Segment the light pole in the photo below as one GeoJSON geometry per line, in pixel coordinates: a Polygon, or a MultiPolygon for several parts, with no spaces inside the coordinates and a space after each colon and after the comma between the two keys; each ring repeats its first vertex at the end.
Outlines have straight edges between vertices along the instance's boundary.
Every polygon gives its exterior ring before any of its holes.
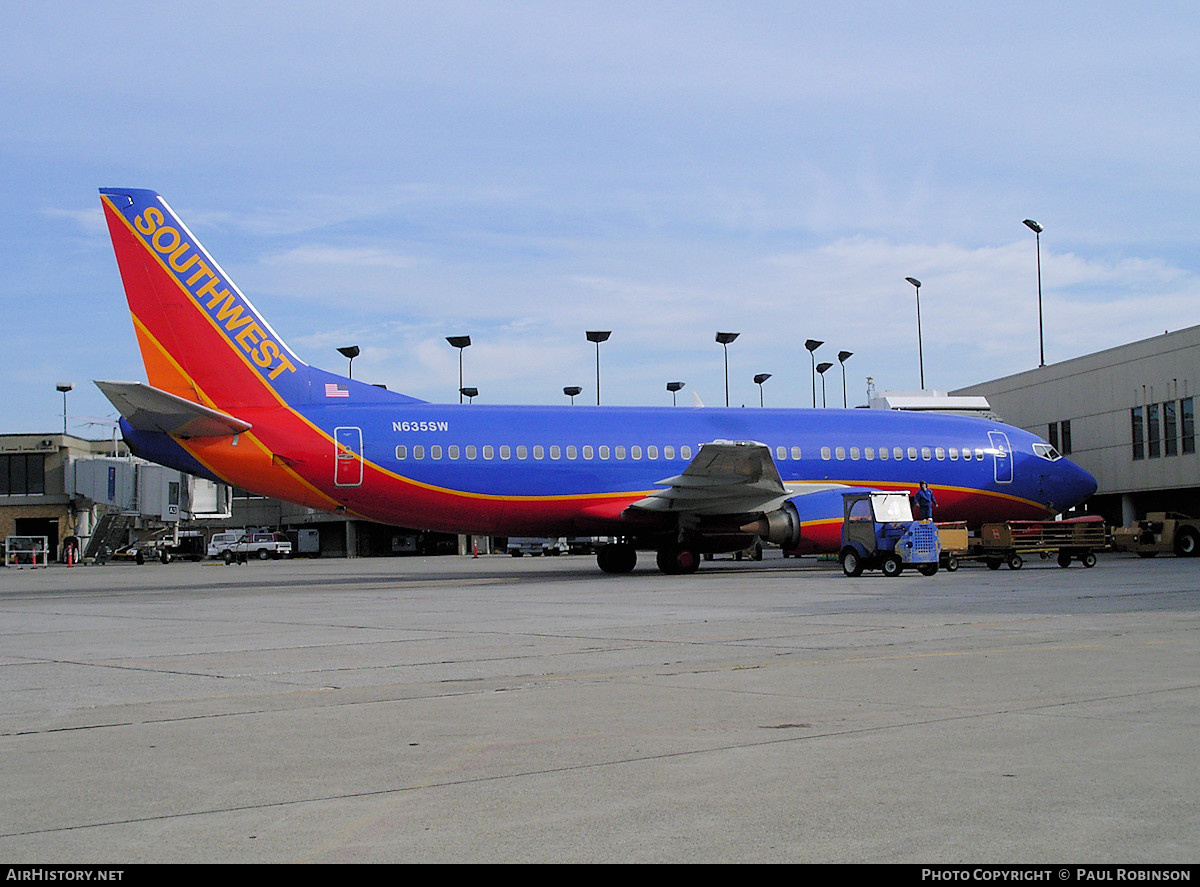
{"type": "Polygon", "coordinates": [[[349,360],[349,368],[348,377],[352,379],[352,369],[353,359],[360,355],[360,348],[356,345],[337,347],[338,352],[349,360]]]}
{"type": "Polygon", "coordinates": [[[565,386],[563,389],[563,393],[569,397],[572,405],[574,404],[574,397],[582,392],[582,388],[579,386],[565,386]]]}
{"type": "Polygon", "coordinates": [[[845,361],[854,353],[844,350],[838,353],[838,360],[841,366],[843,381],[843,407],[847,408],[846,380],[845,361]]]}
{"type": "Polygon", "coordinates": [[[471,345],[471,340],[468,334],[463,336],[451,336],[445,337],[448,343],[459,351],[459,382],[460,404],[462,403],[463,397],[463,350],[471,345]]]}
{"type": "Polygon", "coordinates": [[[825,342],[818,340],[810,339],[805,341],[805,348],[809,351],[812,364],[812,405],[815,409],[815,385],[816,373],[815,350],[825,342]]]}
{"type": "Polygon", "coordinates": [[[833,362],[822,362],[816,366],[816,372],[820,375],[822,383],[822,407],[826,408],[826,397],[825,380],[824,376],[827,370],[833,366],[833,362]]]}
{"type": "Polygon", "coordinates": [[[759,373],[754,376],[753,380],[760,388],[760,408],[763,407],[763,391],[762,386],[764,382],[770,378],[772,374],[768,373],[759,373]]]}
{"type": "Polygon", "coordinates": [[[67,433],[67,393],[73,389],[73,383],[60,383],[56,385],[56,390],[62,393],[63,397],[63,431],[64,437],[67,433]]]}
{"type": "Polygon", "coordinates": [[[739,333],[733,332],[716,332],[715,342],[722,344],[724,353],[725,381],[725,406],[729,407],[728,361],[727,350],[728,344],[734,341],[739,335],[739,333]]]}
{"type": "Polygon", "coordinates": [[[586,331],[585,335],[588,341],[595,343],[596,355],[596,389],[597,405],[600,405],[601,400],[599,344],[608,340],[612,331],[586,331]]]}
{"type": "Polygon", "coordinates": [[[907,277],[904,279],[916,288],[916,300],[918,335],[919,360],[920,382],[920,387],[923,392],[925,388],[923,370],[923,352],[920,310],[919,293],[921,285],[920,281],[912,277],[907,277]]]}
{"type": "Polygon", "coordinates": [[[685,383],[681,381],[669,381],[666,384],[666,389],[672,393],[672,403],[674,407],[676,404],[676,393],[685,386],[685,383]]]}
{"type": "Polygon", "coordinates": [[[1023,223],[1035,233],[1037,261],[1038,302],[1039,324],[1039,332],[1040,366],[1045,367],[1042,298],[1042,288],[1040,262],[1040,234],[1044,229],[1042,225],[1031,219],[1026,219],[1023,223]]]}

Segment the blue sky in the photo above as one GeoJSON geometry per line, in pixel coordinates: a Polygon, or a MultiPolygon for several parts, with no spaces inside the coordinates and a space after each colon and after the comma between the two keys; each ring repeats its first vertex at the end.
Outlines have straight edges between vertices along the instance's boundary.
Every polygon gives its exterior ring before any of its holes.
{"type": "MultiPolygon", "coordinates": [[[[916,303],[907,275],[920,279],[926,387],[947,390],[1038,365],[1036,253],[1025,217],[1044,224],[1041,247],[1048,363],[1200,322],[1197,170],[1200,15],[1187,3],[912,3],[652,2],[435,2],[425,3],[21,3],[0,6],[1,187],[10,210],[0,222],[0,343],[6,384],[0,388],[0,432],[53,431],[63,424],[57,382],[71,381],[70,431],[102,438],[114,413],[90,380],[144,378],[96,193],[102,185],[158,189],[294,350],[311,364],[343,370],[336,346],[361,345],[354,376],[433,401],[457,401],[457,354],[444,337],[469,333],[464,379],[489,403],[565,403],[563,385],[582,385],[581,403],[594,402],[594,354],[585,329],[613,330],[601,353],[605,404],[670,404],[667,380],[686,381],[680,402],[724,403],[720,329],[742,333],[729,348],[731,402],[757,405],[753,374],[768,371],[767,406],[810,405],[809,337],[825,341],[817,360],[852,350],[846,369],[851,402],[863,403],[868,375],[881,390],[918,387],[916,303]]],[[[841,405],[837,368],[827,377],[829,403],[841,405]]]]}

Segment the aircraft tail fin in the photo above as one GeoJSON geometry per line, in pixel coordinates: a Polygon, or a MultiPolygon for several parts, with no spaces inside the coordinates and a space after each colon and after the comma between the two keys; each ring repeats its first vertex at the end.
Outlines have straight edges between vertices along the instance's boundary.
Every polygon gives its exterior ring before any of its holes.
{"type": "Polygon", "coordinates": [[[239,407],[272,405],[304,398],[308,390],[307,366],[294,354],[156,192],[137,189],[101,189],[101,198],[150,386],[192,402],[221,411],[236,411],[239,407]]]}

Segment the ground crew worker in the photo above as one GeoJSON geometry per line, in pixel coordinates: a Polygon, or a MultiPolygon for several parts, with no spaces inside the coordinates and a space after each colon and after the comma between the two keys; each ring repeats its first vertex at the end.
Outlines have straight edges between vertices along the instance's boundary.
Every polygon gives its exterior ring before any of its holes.
{"type": "Polygon", "coordinates": [[[924,481],[921,481],[917,492],[915,498],[921,520],[931,520],[933,516],[933,508],[938,504],[936,498],[931,490],[924,481]]]}

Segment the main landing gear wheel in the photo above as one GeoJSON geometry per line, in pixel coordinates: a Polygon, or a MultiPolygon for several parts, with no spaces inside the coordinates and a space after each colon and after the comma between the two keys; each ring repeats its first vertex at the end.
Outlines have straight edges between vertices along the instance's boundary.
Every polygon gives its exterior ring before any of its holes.
{"type": "Polygon", "coordinates": [[[602,571],[611,574],[621,574],[630,572],[635,568],[637,557],[636,549],[632,545],[625,543],[616,543],[602,546],[597,552],[597,563],[602,571]]]}
{"type": "Polygon", "coordinates": [[[666,575],[682,575],[694,573],[699,567],[701,558],[697,551],[684,547],[672,547],[659,550],[656,557],[658,567],[666,575]]]}

